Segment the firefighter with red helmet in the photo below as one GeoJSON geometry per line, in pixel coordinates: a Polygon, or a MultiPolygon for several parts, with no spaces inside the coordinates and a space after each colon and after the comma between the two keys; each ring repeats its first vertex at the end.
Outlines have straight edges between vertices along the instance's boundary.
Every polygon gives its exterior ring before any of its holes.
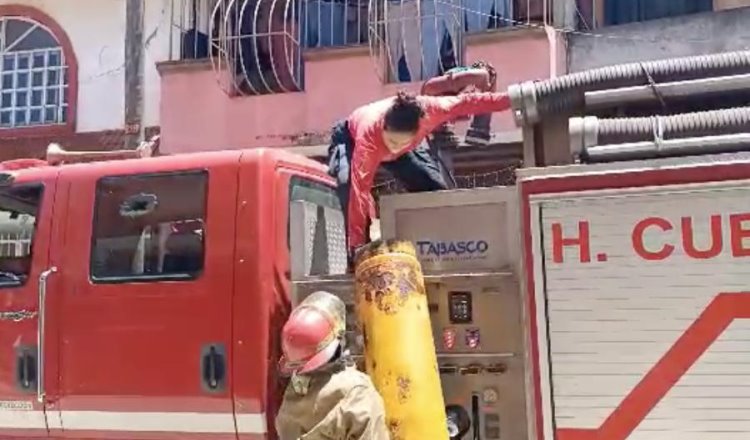
{"type": "Polygon", "coordinates": [[[316,292],[309,296],[294,309],[282,332],[282,344],[283,356],[280,363],[281,373],[291,379],[284,396],[282,404],[276,419],[276,429],[280,440],[325,440],[330,439],[353,440],[388,440],[389,436],[385,421],[384,401],[367,375],[357,370],[345,348],[346,311],[344,303],[336,296],[327,292],[316,292]]]}

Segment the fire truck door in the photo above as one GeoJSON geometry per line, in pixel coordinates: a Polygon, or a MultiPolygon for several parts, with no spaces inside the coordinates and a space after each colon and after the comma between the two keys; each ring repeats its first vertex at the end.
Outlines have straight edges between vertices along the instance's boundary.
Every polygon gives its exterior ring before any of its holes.
{"type": "MultiPolygon", "coordinates": [[[[313,275],[341,274],[345,272],[347,267],[345,242],[343,234],[343,215],[334,188],[321,177],[304,173],[300,170],[276,168],[274,179],[275,192],[274,219],[273,246],[274,297],[284,304],[283,311],[288,312],[293,302],[291,287],[291,280],[313,275]],[[336,237],[331,237],[333,229],[340,233],[336,237]],[[305,233],[299,233],[301,229],[305,229],[305,233]]],[[[274,321],[272,331],[279,335],[286,318],[285,314],[274,321]]],[[[286,382],[282,380],[275,380],[277,396],[281,396],[286,382]]],[[[271,409],[275,411],[281,403],[279,399],[271,401],[271,409]]],[[[274,359],[281,355],[280,351],[273,354],[274,359]]],[[[277,343],[276,349],[281,350],[277,343]]]]}
{"type": "Polygon", "coordinates": [[[49,268],[49,253],[53,207],[56,189],[56,174],[47,173],[42,177],[35,177],[36,171],[29,171],[9,186],[0,187],[0,439],[7,438],[46,437],[48,433],[44,404],[38,399],[38,375],[41,371],[39,363],[40,356],[38,338],[41,328],[39,300],[40,278],[44,279],[49,268]]]}
{"type": "Polygon", "coordinates": [[[133,170],[103,166],[60,177],[70,185],[71,198],[64,209],[68,221],[63,236],[63,252],[52,257],[59,261],[59,282],[50,294],[58,297],[59,366],[59,407],[62,431],[56,435],[68,438],[150,439],[177,438],[210,433],[210,439],[236,439],[232,394],[231,308],[235,222],[233,215],[237,194],[237,164],[212,159],[188,158],[179,162],[180,169],[164,171],[164,162],[133,161],[133,170]]]}

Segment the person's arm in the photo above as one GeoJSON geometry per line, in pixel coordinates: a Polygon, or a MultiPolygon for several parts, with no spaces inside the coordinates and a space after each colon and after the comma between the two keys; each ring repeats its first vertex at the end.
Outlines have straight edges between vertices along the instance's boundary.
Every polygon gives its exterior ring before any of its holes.
{"type": "Polygon", "coordinates": [[[282,440],[297,440],[302,433],[299,428],[299,424],[285,414],[283,415],[281,414],[275,418],[275,430],[279,439],[282,440]]]}
{"type": "Polygon", "coordinates": [[[357,386],[350,391],[341,403],[342,419],[345,432],[342,438],[349,440],[389,440],[389,433],[386,425],[384,404],[382,398],[373,387],[361,386],[357,386]]]}
{"type": "Polygon", "coordinates": [[[510,108],[510,100],[506,93],[485,92],[487,93],[468,93],[455,96],[443,96],[439,97],[421,96],[417,98],[423,106],[426,114],[425,119],[425,124],[428,132],[430,132],[436,127],[447,121],[455,119],[459,117],[503,111],[510,108]]]}
{"type": "Polygon", "coordinates": [[[347,227],[348,247],[350,252],[366,243],[368,220],[373,203],[371,192],[375,177],[380,161],[376,153],[376,147],[369,141],[362,139],[355,139],[355,145],[351,164],[350,179],[350,189],[347,220],[347,227]]]}
{"type": "Polygon", "coordinates": [[[291,412],[286,410],[284,402],[277,415],[274,421],[274,425],[278,440],[298,440],[303,434],[300,423],[293,410],[291,412]]]}
{"type": "Polygon", "coordinates": [[[435,77],[428,80],[423,84],[421,91],[422,95],[438,96],[450,94],[456,94],[471,86],[475,87],[478,91],[489,91],[491,87],[489,74],[486,69],[476,68],[435,77]]]}

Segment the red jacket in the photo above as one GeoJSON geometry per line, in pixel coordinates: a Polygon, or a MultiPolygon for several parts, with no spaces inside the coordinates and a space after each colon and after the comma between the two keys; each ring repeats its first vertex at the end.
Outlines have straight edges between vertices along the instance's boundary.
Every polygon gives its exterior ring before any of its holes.
{"type": "Polygon", "coordinates": [[[383,140],[384,115],[393,103],[393,97],[374,102],[359,108],[352,113],[348,120],[348,126],[355,143],[352,157],[350,182],[351,186],[349,199],[347,232],[350,250],[365,244],[368,215],[373,204],[371,191],[376,173],[381,162],[391,161],[415,148],[436,128],[442,124],[457,117],[502,111],[510,107],[510,100],[505,93],[468,93],[457,96],[417,96],[417,100],[421,103],[425,113],[416,136],[409,146],[397,154],[390,153],[383,140]]]}

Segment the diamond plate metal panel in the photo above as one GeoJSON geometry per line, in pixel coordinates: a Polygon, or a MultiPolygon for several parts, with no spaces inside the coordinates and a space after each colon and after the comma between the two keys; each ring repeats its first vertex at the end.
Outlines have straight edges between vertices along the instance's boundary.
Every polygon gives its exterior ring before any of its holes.
{"type": "Polygon", "coordinates": [[[319,276],[345,273],[347,268],[347,260],[344,219],[342,213],[334,209],[324,207],[305,201],[293,201],[290,206],[290,225],[291,271],[292,279],[302,279],[309,276],[319,276]]]}

